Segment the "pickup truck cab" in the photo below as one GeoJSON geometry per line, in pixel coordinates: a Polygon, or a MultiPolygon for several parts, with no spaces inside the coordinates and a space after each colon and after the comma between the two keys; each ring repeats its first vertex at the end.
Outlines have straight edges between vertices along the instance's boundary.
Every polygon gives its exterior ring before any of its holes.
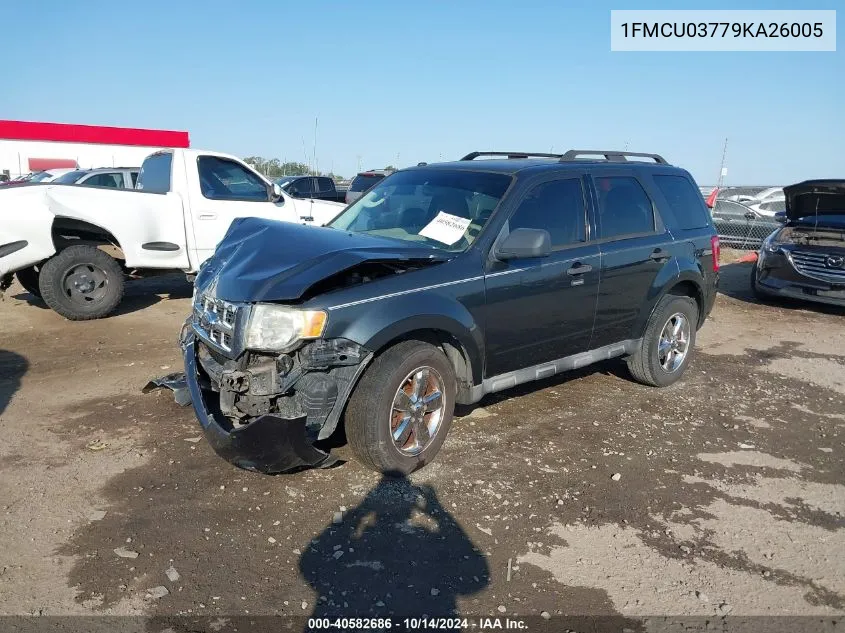
{"type": "Polygon", "coordinates": [[[692,357],[696,334],[714,305],[718,275],[719,240],[704,201],[690,174],[654,154],[573,150],[563,155],[504,153],[489,161],[476,152],[457,162],[407,168],[385,177],[322,229],[250,218],[237,221],[196,277],[193,311],[182,332],[186,382],[200,424],[216,452],[240,467],[276,473],[333,463],[328,449],[340,424],[358,460],[384,473],[409,473],[432,461],[446,439],[456,403],[471,404],[492,393],[614,357],[625,358],[632,378],[649,386],[667,386],[680,380],[692,357]]]}
{"type": "Polygon", "coordinates": [[[299,199],[307,199],[326,200],[336,202],[345,203],[346,192],[338,191],[333,179],[325,176],[285,176],[274,181],[281,186],[284,191],[293,197],[299,199]]]}
{"type": "Polygon", "coordinates": [[[195,272],[212,253],[236,217],[257,217],[294,223],[314,223],[314,217],[331,218],[344,208],[341,204],[316,200],[295,200],[234,156],[196,149],[171,149],[150,154],[142,164],[135,189],[65,185],[27,185],[0,188],[0,292],[11,284],[10,273],[16,272],[20,282],[29,292],[41,296],[49,307],[71,320],[95,319],[109,314],[122,299],[125,275],[141,276],[153,270],[195,272]]]}

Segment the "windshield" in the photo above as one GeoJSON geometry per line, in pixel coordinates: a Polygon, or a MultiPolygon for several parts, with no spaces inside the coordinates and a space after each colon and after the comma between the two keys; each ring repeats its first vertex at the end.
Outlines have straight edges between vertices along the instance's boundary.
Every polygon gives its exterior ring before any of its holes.
{"type": "Polygon", "coordinates": [[[327,225],[339,229],[414,242],[455,252],[465,250],[477,237],[489,219],[511,182],[510,175],[462,170],[421,169],[398,172],[384,179],[327,225]]]}
{"type": "Polygon", "coordinates": [[[286,176],[276,179],[276,182],[279,186],[284,187],[294,180],[301,176],[286,176]]]}
{"type": "Polygon", "coordinates": [[[84,170],[75,170],[70,172],[66,173],[50,182],[57,184],[73,184],[77,182],[77,180],[88,172],[84,170]]]}
{"type": "Polygon", "coordinates": [[[41,182],[51,177],[52,175],[50,172],[44,171],[36,174],[29,179],[29,182],[41,182]]]}

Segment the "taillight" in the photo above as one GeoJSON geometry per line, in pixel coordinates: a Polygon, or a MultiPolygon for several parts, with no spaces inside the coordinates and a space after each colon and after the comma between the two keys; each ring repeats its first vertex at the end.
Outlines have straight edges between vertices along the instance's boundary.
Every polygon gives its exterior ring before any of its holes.
{"type": "Polygon", "coordinates": [[[714,272],[718,272],[719,268],[720,252],[720,241],[718,236],[715,235],[711,237],[712,263],[712,268],[714,272]]]}

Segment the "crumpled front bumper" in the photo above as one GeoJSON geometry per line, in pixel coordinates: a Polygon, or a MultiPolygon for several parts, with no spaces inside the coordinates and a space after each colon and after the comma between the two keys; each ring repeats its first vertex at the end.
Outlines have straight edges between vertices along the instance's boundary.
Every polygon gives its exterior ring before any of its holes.
{"type": "Polygon", "coordinates": [[[306,419],[286,419],[273,415],[262,415],[244,427],[232,427],[218,409],[219,396],[207,382],[198,366],[195,335],[191,328],[186,328],[182,337],[186,381],[195,413],[208,440],[218,455],[235,465],[248,470],[271,474],[287,473],[315,467],[326,468],[338,462],[336,458],[314,446],[306,431],[306,419]]]}

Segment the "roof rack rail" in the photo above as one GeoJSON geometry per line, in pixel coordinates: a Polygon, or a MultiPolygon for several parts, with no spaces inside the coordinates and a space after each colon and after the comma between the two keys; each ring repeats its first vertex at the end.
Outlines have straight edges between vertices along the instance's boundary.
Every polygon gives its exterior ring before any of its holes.
{"type": "Polygon", "coordinates": [[[482,156],[494,156],[505,157],[509,159],[523,159],[531,157],[562,159],[564,155],[559,154],[524,152],[491,152],[478,151],[472,152],[459,159],[462,161],[470,161],[482,156]]]}
{"type": "Polygon", "coordinates": [[[586,156],[602,156],[602,159],[609,162],[627,162],[627,157],[650,158],[654,160],[656,164],[669,164],[662,156],[657,154],[621,151],[615,150],[569,150],[560,157],[560,161],[565,162],[577,160],[581,157],[586,156]]]}

